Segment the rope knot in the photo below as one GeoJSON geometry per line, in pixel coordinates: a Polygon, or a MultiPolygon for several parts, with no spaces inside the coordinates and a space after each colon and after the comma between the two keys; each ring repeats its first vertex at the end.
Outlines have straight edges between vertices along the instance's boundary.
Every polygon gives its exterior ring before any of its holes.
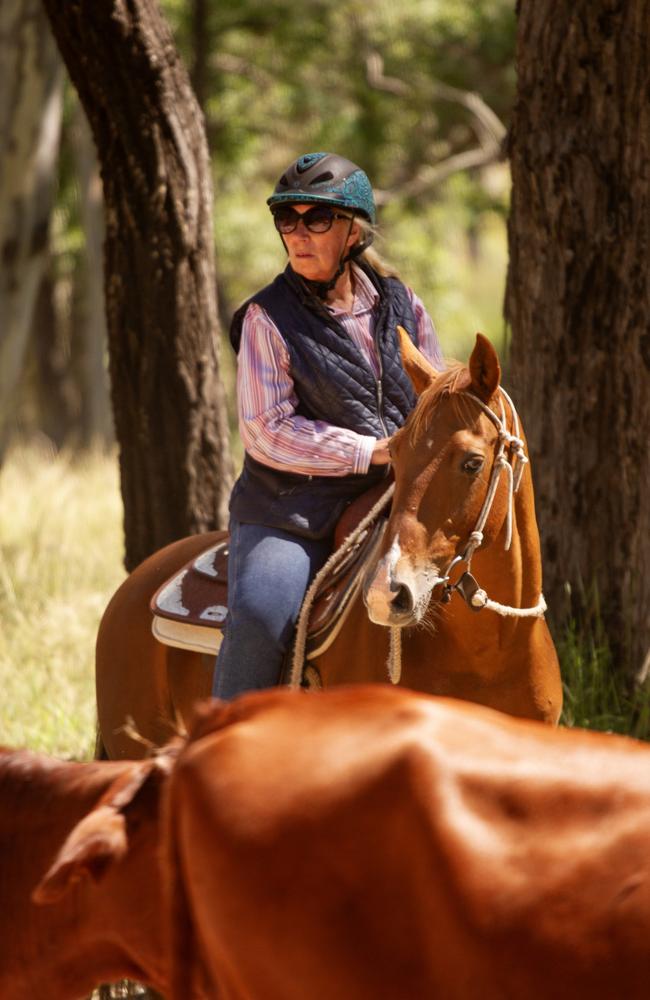
{"type": "Polygon", "coordinates": [[[509,439],[508,443],[511,449],[516,452],[523,454],[524,450],[524,443],[521,438],[514,434],[509,434],[509,439]]]}

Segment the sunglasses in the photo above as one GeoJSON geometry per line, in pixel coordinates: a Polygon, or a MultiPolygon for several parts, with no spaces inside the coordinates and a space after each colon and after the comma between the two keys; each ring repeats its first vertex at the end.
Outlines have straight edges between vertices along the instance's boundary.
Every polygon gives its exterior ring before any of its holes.
{"type": "Polygon", "coordinates": [[[280,206],[273,209],[273,215],[275,227],[280,234],[288,234],[294,232],[301,220],[309,231],[313,233],[324,233],[330,230],[335,220],[340,219],[347,219],[351,221],[351,216],[339,213],[326,206],[317,205],[302,214],[298,212],[291,206],[280,206]]]}

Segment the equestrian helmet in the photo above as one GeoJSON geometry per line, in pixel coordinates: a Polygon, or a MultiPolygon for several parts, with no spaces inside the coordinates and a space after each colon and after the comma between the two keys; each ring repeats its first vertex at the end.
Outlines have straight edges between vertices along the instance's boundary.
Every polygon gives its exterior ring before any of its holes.
{"type": "Polygon", "coordinates": [[[349,209],[362,216],[374,225],[376,221],[376,211],[372,188],[366,173],[351,161],[335,154],[320,152],[305,154],[296,159],[283,173],[267,203],[271,207],[283,203],[322,203],[349,209]]]}

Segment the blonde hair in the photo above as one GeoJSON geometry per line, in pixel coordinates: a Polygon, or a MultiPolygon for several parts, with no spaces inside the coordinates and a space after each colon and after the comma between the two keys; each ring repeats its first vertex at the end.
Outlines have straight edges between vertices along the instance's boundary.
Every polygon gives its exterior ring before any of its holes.
{"type": "MultiPolygon", "coordinates": [[[[387,262],[377,250],[371,245],[360,255],[360,259],[364,261],[369,265],[382,277],[399,277],[395,268],[387,262]]],[[[365,219],[357,216],[354,221],[360,227],[360,237],[359,242],[363,242],[371,236],[376,239],[378,233],[378,229],[365,219]]]]}

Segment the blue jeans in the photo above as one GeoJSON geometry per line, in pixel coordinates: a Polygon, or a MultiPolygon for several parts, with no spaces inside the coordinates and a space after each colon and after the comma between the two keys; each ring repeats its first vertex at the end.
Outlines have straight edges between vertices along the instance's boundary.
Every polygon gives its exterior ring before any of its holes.
{"type": "Polygon", "coordinates": [[[212,693],[217,697],[228,700],[247,690],[271,687],[279,682],[283,661],[291,643],[295,625],[305,593],[311,581],[328,557],[332,546],[331,539],[317,540],[306,539],[278,529],[232,521],[230,527],[228,594],[229,611],[222,644],[217,657],[212,693]]]}

